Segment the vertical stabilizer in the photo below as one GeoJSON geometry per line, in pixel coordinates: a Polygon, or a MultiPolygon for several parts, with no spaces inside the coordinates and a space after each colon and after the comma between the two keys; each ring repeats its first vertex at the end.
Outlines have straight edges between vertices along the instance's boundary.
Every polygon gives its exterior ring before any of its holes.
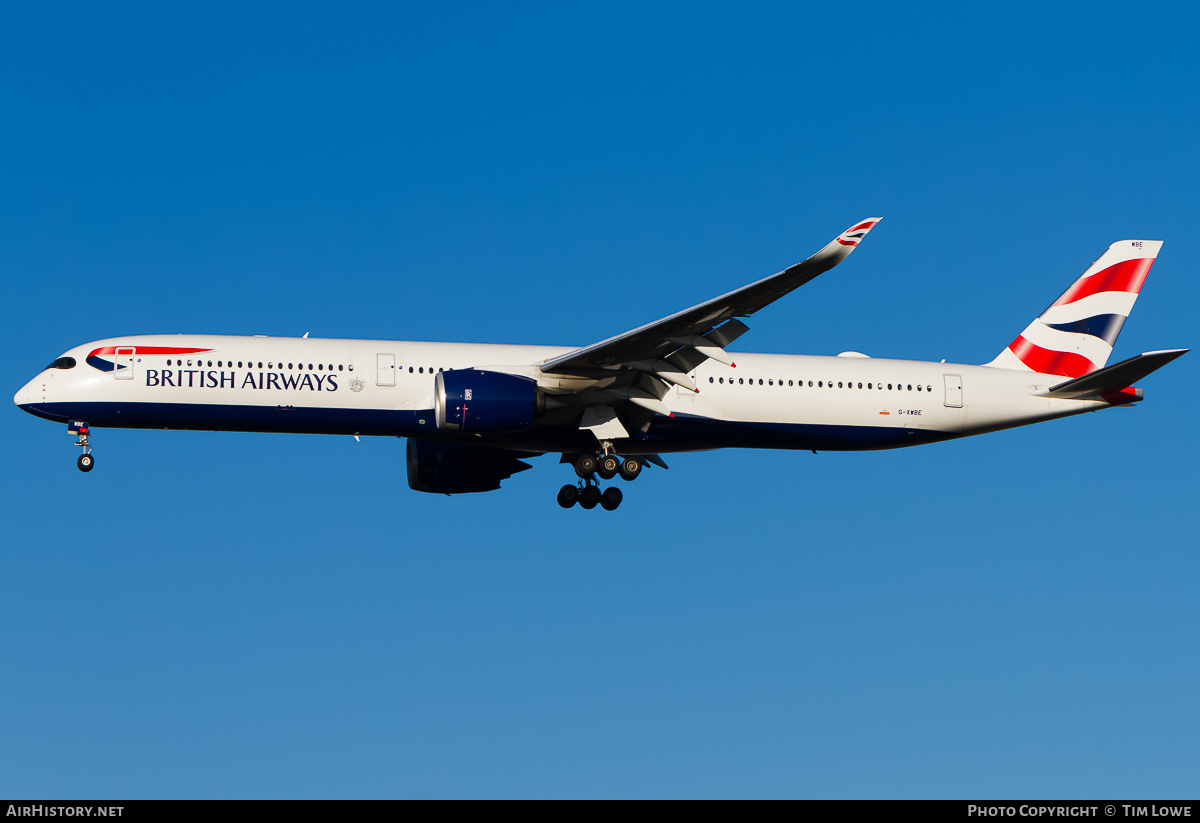
{"type": "Polygon", "coordinates": [[[1146,277],[1162,245],[1162,241],[1124,240],[1113,244],[1048,308],[1036,319],[1003,351],[988,366],[1057,375],[1073,378],[1088,374],[1106,365],[1118,335],[1134,304],[1146,277]]]}

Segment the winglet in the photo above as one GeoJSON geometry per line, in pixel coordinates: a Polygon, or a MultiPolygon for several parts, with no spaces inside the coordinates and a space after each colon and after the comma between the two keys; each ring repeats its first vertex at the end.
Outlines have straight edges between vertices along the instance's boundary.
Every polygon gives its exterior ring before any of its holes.
{"type": "Polygon", "coordinates": [[[861,221],[836,238],[836,242],[844,246],[856,246],[861,240],[882,218],[875,217],[861,221]]]}
{"type": "Polygon", "coordinates": [[[817,270],[813,273],[813,277],[832,268],[841,262],[848,256],[867,234],[883,218],[869,218],[858,222],[844,232],[803,263],[809,266],[817,265],[817,270]]]}

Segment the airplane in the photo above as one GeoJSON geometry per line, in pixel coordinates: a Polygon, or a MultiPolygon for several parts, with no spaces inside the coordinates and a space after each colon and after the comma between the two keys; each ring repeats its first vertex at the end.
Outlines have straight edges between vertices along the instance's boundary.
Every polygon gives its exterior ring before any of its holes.
{"type": "Polygon", "coordinates": [[[667,468],[663,454],[737,447],[823,451],[881,450],[945,441],[1139,402],[1144,393],[1132,384],[1190,350],[1153,350],[1107,366],[1114,343],[1162,246],[1161,241],[1125,240],[1112,244],[1073,284],[988,364],[974,365],[880,359],[852,351],[830,356],[732,353],[728,347],[750,329],[742,320],[843,262],[880,219],[858,221],[811,257],[769,277],[648,324],[584,347],[240,336],[162,334],[119,337],[87,343],[66,351],[15,394],[15,405],[35,416],[65,424],[83,451],[76,465],[86,473],[94,468],[91,427],[326,434],[407,438],[408,486],[420,492],[451,494],[492,491],[543,453],[558,453],[577,476],[556,495],[560,506],[615,510],[624,497],[616,484],[601,490],[599,480],[635,480],[646,464],[667,468]]]}

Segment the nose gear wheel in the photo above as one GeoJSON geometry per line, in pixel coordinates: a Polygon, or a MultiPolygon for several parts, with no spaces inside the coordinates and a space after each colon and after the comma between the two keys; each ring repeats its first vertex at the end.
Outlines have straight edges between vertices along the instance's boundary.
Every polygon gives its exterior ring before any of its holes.
{"type": "Polygon", "coordinates": [[[68,423],[68,434],[77,434],[75,445],[84,449],[77,461],[77,466],[81,472],[88,473],[94,468],[95,462],[90,443],[90,430],[87,423],[72,421],[68,423]]]}

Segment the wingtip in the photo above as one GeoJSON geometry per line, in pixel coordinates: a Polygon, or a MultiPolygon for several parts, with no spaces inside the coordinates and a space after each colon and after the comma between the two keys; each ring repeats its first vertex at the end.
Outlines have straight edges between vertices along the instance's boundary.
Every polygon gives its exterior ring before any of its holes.
{"type": "Polygon", "coordinates": [[[882,218],[880,217],[874,217],[859,221],[836,238],[836,242],[844,246],[856,246],[867,233],[875,227],[882,218]]]}

